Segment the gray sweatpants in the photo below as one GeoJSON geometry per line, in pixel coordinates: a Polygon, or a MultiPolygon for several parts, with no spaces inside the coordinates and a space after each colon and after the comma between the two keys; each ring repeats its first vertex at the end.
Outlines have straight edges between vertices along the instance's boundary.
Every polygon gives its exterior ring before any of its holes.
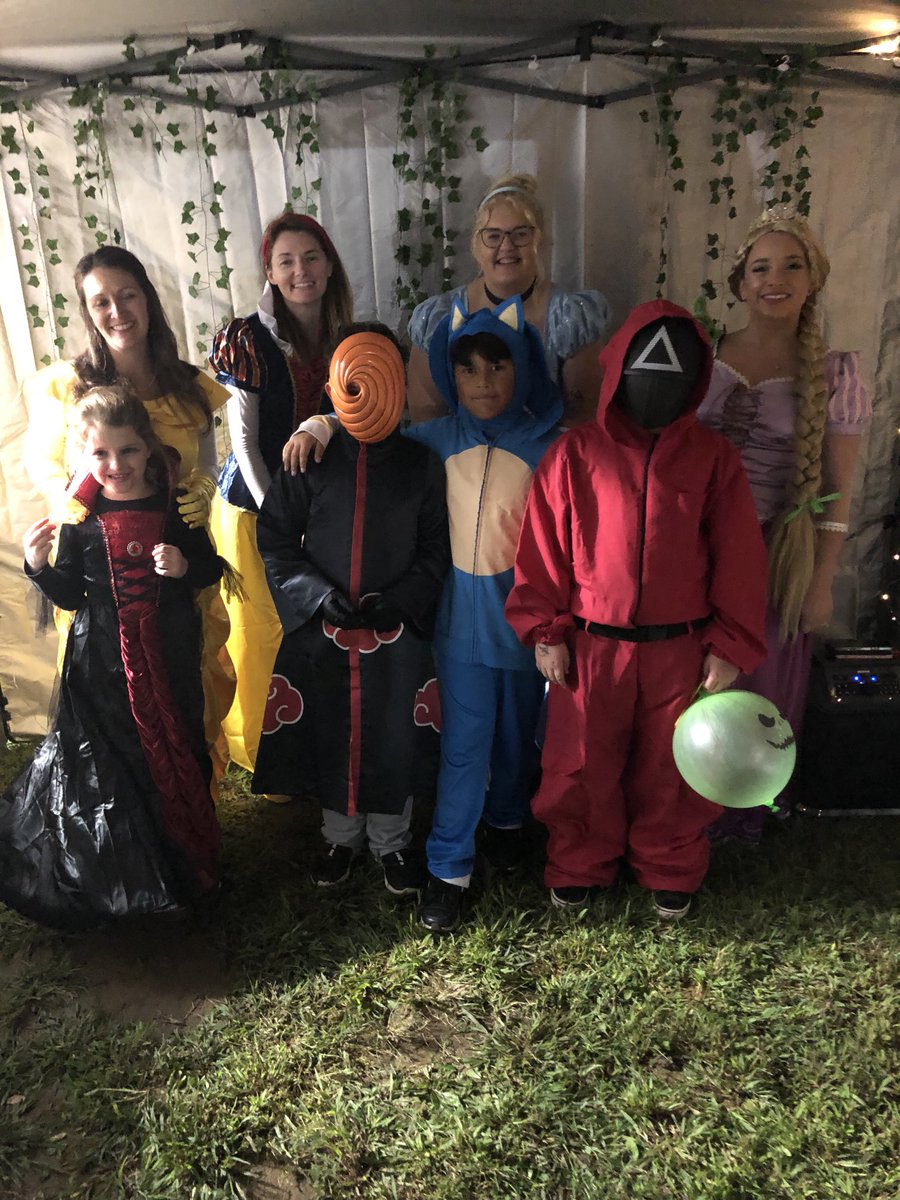
{"type": "Polygon", "coordinates": [[[349,816],[326,808],[322,809],[322,836],[327,843],[346,847],[360,852],[368,840],[369,849],[376,858],[406,848],[411,840],[410,827],[413,799],[410,795],[401,814],[356,814],[349,816]]]}

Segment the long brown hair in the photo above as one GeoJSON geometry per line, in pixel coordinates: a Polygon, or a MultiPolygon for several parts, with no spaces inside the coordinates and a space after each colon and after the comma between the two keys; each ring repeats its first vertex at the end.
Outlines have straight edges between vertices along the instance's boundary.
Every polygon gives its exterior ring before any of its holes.
{"type": "Polygon", "coordinates": [[[303,232],[314,238],[324,253],[332,269],[322,301],[321,333],[322,346],[311,346],[299,323],[291,313],[277,286],[271,284],[274,301],[274,312],[280,336],[290,343],[302,361],[306,362],[320,354],[327,360],[338,342],[339,330],[353,321],[353,304],[351,291],[346,271],[328,234],[319,223],[307,215],[290,212],[286,212],[269,223],[263,235],[261,246],[261,255],[264,268],[268,271],[271,266],[273,251],[278,237],[285,232],[303,232]]]}
{"type": "Polygon", "coordinates": [[[212,426],[212,415],[208,399],[199,382],[200,372],[192,365],[180,359],[176,338],[166,319],[157,291],[149,279],[143,265],[135,255],[120,246],[103,246],[81,258],[75,268],[74,279],[82,317],[88,337],[88,349],[73,361],[77,376],[75,399],[80,401],[87,392],[95,387],[116,383],[119,379],[111,353],[88,308],[84,290],[84,279],[97,269],[114,269],[130,274],[146,300],[149,321],[147,341],[151,364],[162,396],[171,393],[202,417],[208,431],[212,426]]]}

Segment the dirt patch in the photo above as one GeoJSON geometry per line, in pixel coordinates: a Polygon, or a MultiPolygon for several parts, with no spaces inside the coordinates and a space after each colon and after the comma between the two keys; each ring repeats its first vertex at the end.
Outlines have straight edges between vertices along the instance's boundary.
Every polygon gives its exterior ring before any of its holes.
{"type": "Polygon", "coordinates": [[[86,936],[69,946],[69,955],[79,970],[78,1005],[123,1021],[154,1022],[162,1028],[195,1024],[219,1001],[225,998],[233,987],[234,980],[221,951],[214,943],[208,931],[191,926],[149,924],[138,928],[118,928],[86,936]]]}
{"type": "Polygon", "coordinates": [[[462,1032],[444,1015],[416,1005],[402,1004],[393,1009],[388,1021],[388,1030],[393,1035],[394,1052],[390,1059],[390,1066],[398,1070],[424,1068],[439,1059],[464,1059],[469,1057],[480,1039],[477,1031],[462,1032]]]}
{"type": "Polygon", "coordinates": [[[252,1170],[246,1191],[248,1200],[318,1200],[316,1193],[308,1182],[298,1180],[292,1171],[286,1168],[273,1165],[262,1165],[252,1170]]]}

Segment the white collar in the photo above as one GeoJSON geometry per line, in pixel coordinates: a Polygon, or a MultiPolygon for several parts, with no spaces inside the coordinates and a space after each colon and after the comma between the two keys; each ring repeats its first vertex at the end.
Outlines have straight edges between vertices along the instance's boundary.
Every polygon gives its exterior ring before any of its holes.
{"type": "Polygon", "coordinates": [[[277,322],[274,312],[274,294],[271,284],[267,281],[258,305],[257,313],[261,322],[272,338],[285,354],[294,354],[294,349],[290,342],[286,341],[279,336],[277,322]]]}

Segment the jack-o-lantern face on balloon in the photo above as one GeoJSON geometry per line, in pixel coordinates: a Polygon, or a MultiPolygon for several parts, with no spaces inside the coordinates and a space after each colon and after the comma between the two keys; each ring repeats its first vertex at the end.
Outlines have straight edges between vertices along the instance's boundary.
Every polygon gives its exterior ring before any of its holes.
{"type": "Polygon", "coordinates": [[[796,744],[790,725],[772,702],[754,693],[736,690],[705,696],[690,706],[677,722],[673,738],[673,752],[678,770],[690,787],[709,800],[727,807],[743,808],[771,804],[790,779],[796,760],[796,744]]]}

